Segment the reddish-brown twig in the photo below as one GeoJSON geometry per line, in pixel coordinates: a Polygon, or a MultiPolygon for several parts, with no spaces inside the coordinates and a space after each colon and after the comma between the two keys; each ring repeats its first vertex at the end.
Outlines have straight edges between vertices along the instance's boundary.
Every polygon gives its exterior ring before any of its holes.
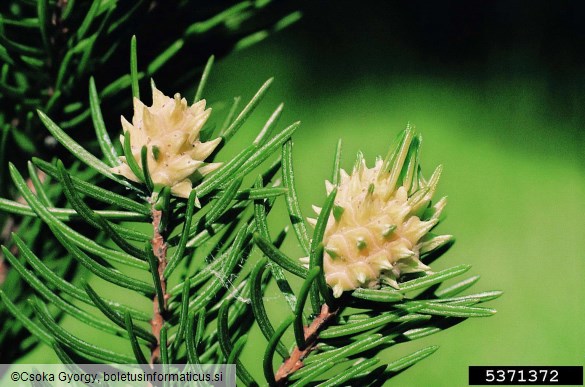
{"type": "Polygon", "coordinates": [[[154,209],[152,211],[152,224],[154,232],[153,237],[151,241],[154,255],[157,259],[158,265],[158,274],[161,285],[163,297],[163,303],[164,309],[160,310],[158,299],[156,295],[153,300],[153,316],[151,323],[152,332],[158,342],[154,345],[151,351],[151,364],[158,362],[160,355],[160,338],[161,330],[164,324],[164,314],[167,304],[168,295],[166,292],[166,281],[164,275],[164,271],[167,265],[167,245],[160,231],[160,227],[162,215],[162,211],[154,209]]]}
{"type": "Polygon", "coordinates": [[[337,314],[338,310],[330,311],[328,306],[324,304],[321,309],[320,313],[304,331],[306,346],[302,351],[296,345],[290,357],[285,360],[278,370],[275,376],[276,382],[280,385],[284,384],[284,383],[291,374],[303,367],[303,359],[306,358],[315,347],[317,340],[319,331],[325,327],[337,314]]]}

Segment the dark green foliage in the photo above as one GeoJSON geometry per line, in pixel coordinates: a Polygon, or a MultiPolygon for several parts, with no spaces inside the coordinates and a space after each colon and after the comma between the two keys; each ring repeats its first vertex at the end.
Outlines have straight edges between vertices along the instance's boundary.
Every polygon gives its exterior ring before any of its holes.
{"type": "MultiPolygon", "coordinates": [[[[15,202],[19,195],[8,176],[8,160],[21,172],[32,155],[41,157],[35,161],[44,172],[61,181],[54,164],[45,163],[48,156],[56,155],[66,165],[78,170],[68,150],[56,145],[55,139],[66,138],[73,132],[79,151],[89,150],[86,160],[103,173],[118,160],[104,122],[115,122],[118,112],[130,105],[128,86],[132,86],[132,94],[138,97],[138,86],[155,74],[160,83],[179,90],[190,87],[212,54],[223,56],[232,50],[244,48],[263,35],[278,31],[298,19],[298,15],[288,2],[256,2],[220,1],[205,7],[194,1],[164,2],[142,0],[134,2],[75,0],[9,0],[0,3],[0,197],[0,224],[3,230],[26,228],[26,243],[59,258],[58,262],[45,254],[42,259],[51,268],[58,266],[68,268],[67,276],[74,277],[77,265],[54,239],[38,238],[48,231],[41,221],[21,217],[36,214],[25,205],[15,202]],[[91,117],[97,136],[90,132],[70,129],[88,126],[91,117]],[[102,150],[105,164],[97,160],[90,161],[90,154],[102,150]],[[178,65],[189,70],[178,80],[174,70],[178,65]],[[135,34],[140,35],[144,43],[140,51],[136,50],[135,34]],[[107,107],[105,117],[99,108],[100,104],[107,107]],[[137,60],[144,64],[143,71],[138,71],[137,60]],[[43,125],[57,129],[49,133],[44,129],[43,125]],[[129,70],[127,53],[132,52],[129,70]]],[[[101,189],[86,182],[95,170],[88,170],[86,176],[71,172],[71,179],[80,193],[101,201],[119,204],[125,203],[139,213],[106,209],[93,210],[93,227],[102,230],[109,227],[102,218],[113,220],[143,221],[144,205],[117,195],[112,186],[101,189]]],[[[66,222],[80,217],[76,209],[66,208],[53,187],[46,186],[43,173],[32,171],[29,166],[29,177],[49,213],[66,222]]],[[[16,322],[8,322],[0,337],[0,359],[8,363],[26,349],[2,344],[25,334],[16,322]]],[[[16,274],[9,272],[2,286],[25,311],[30,310],[24,303],[28,293],[16,274]]],[[[197,92],[200,97],[212,60],[210,60],[197,92]]],[[[114,225],[114,230],[123,238],[132,237],[122,232],[120,226],[114,225]]],[[[110,178],[131,188],[131,184],[110,174],[110,178]]],[[[0,319],[8,320],[5,308],[0,304],[0,319]]],[[[9,245],[8,234],[3,233],[1,242],[9,245]]],[[[118,132],[118,125],[109,125],[112,134],[118,132]]],[[[70,238],[74,235],[67,230],[65,237],[70,238]]],[[[0,256],[0,265],[8,265],[0,256]]]]}
{"type": "MultiPolygon", "coordinates": [[[[298,19],[299,14],[293,13],[288,2],[246,2],[220,1],[206,7],[194,1],[164,2],[145,0],[134,2],[105,1],[38,1],[36,7],[24,0],[12,0],[0,4],[0,54],[3,60],[0,95],[4,108],[0,115],[1,127],[10,127],[14,143],[23,151],[43,153],[52,150],[42,143],[45,135],[33,113],[37,108],[48,114],[65,129],[84,123],[91,115],[87,100],[86,86],[90,76],[94,76],[101,86],[100,98],[108,100],[108,106],[127,106],[129,100],[122,93],[132,84],[133,96],[138,96],[138,80],[150,79],[154,74],[159,81],[175,89],[181,89],[190,84],[212,53],[222,57],[231,50],[246,47],[261,32],[265,35],[283,28],[298,19]],[[140,58],[136,54],[136,43],[130,39],[132,35],[139,35],[146,44],[139,50],[140,58]],[[127,54],[131,45],[133,49],[131,74],[128,74],[127,54]],[[178,80],[172,68],[190,69],[178,80]],[[146,64],[142,72],[137,71],[136,60],[146,64]]],[[[11,147],[6,147],[9,158],[13,160],[11,147]]]]}

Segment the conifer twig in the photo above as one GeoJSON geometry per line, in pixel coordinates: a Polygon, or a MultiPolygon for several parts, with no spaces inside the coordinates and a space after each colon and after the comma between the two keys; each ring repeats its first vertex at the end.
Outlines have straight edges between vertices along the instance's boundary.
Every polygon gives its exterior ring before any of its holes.
{"type": "Polygon", "coordinates": [[[317,343],[318,333],[322,329],[337,315],[338,309],[330,311],[328,305],[324,304],[321,309],[320,313],[309,326],[305,327],[305,336],[306,348],[302,351],[296,345],[290,357],[285,360],[278,370],[275,376],[275,379],[278,385],[283,385],[289,376],[304,366],[302,360],[307,357],[314,348],[317,343]]]}
{"type": "Polygon", "coordinates": [[[152,332],[157,341],[156,345],[152,348],[150,363],[153,364],[159,360],[160,356],[160,337],[162,328],[165,320],[164,315],[167,305],[168,295],[166,291],[166,281],[164,275],[164,271],[167,265],[167,245],[159,228],[161,223],[162,215],[162,210],[152,209],[152,224],[154,232],[152,240],[153,253],[157,259],[158,267],[158,274],[162,288],[163,300],[162,304],[164,308],[161,311],[159,301],[156,295],[154,296],[153,303],[153,317],[151,321],[152,332]]]}
{"type": "Polygon", "coordinates": [[[7,274],[7,267],[3,257],[1,255],[0,257],[0,284],[1,286],[4,282],[7,274]]]}

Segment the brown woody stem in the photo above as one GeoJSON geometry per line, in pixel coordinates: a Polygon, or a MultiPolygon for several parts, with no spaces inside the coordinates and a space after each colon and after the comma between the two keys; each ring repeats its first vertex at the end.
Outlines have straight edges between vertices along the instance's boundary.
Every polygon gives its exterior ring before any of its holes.
{"type": "Polygon", "coordinates": [[[8,269],[7,265],[5,263],[4,259],[0,254],[0,286],[4,283],[7,273],[8,269]]]}
{"type": "Polygon", "coordinates": [[[303,367],[303,363],[302,360],[307,357],[317,344],[318,334],[336,315],[339,310],[330,311],[328,306],[324,304],[321,309],[320,313],[309,326],[305,327],[305,335],[306,349],[300,350],[296,345],[290,357],[285,360],[278,370],[275,376],[275,379],[278,385],[283,385],[291,374],[303,367]]]}
{"type": "Polygon", "coordinates": [[[167,305],[168,295],[166,291],[166,280],[164,276],[164,271],[167,265],[167,245],[161,232],[160,228],[162,215],[162,211],[152,208],[152,215],[153,237],[151,241],[154,255],[157,259],[158,266],[157,270],[162,289],[164,310],[160,310],[159,302],[157,297],[155,294],[153,301],[153,316],[151,323],[152,332],[157,341],[151,350],[151,356],[150,363],[154,364],[158,362],[160,358],[160,340],[161,330],[165,321],[165,317],[164,317],[167,305]]]}

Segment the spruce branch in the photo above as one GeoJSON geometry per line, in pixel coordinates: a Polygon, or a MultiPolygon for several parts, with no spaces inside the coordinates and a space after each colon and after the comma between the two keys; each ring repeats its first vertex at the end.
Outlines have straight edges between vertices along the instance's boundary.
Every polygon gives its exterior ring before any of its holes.
{"type": "MultiPolygon", "coordinates": [[[[148,108],[135,101],[135,116],[157,115],[157,126],[149,126],[149,119],[124,124],[125,134],[122,139],[124,156],[119,158],[105,129],[95,83],[89,82],[94,125],[106,162],[78,143],[47,115],[39,111],[42,122],[58,141],[87,168],[81,175],[58,159],[51,164],[38,158],[29,164],[29,174],[37,174],[37,167],[53,180],[46,186],[33,177],[29,183],[13,164],[9,169],[15,185],[24,199],[26,204],[1,199],[0,208],[27,217],[36,218],[48,226],[56,241],[85,269],[113,286],[121,287],[152,300],[152,314],[147,314],[101,296],[84,282],[82,288],[52,272],[17,235],[11,236],[33,270],[29,271],[12,255],[8,255],[17,272],[43,299],[57,306],[63,315],[70,315],[87,325],[127,339],[137,362],[145,362],[144,347],[150,348],[150,363],[183,362],[196,359],[215,363],[231,359],[243,367],[238,359],[253,320],[247,319],[252,307],[238,300],[250,298],[251,288],[249,276],[241,270],[252,249],[252,236],[257,224],[246,209],[261,203],[263,216],[269,213],[276,198],[286,192],[275,179],[281,164],[278,158],[262,173],[254,187],[241,188],[243,179],[288,140],[298,125],[292,125],[275,135],[271,133],[282,110],[281,104],[262,128],[247,157],[236,158],[225,163],[204,163],[219,141],[199,141],[208,113],[198,101],[192,110],[180,96],[170,99],[154,88],[154,105],[148,108]],[[185,331],[190,325],[190,315],[200,311],[210,320],[221,318],[220,330],[205,335],[199,330],[195,338],[185,331]],[[204,244],[212,247],[212,253],[197,264],[196,274],[168,289],[168,284],[189,271],[194,258],[194,250],[204,244]],[[152,282],[148,283],[118,270],[117,264],[151,273],[152,282]],[[85,235],[86,230],[71,227],[68,223],[77,218],[102,236],[96,241],[85,235]],[[105,321],[70,302],[70,297],[96,307],[110,322],[105,321]],[[148,223],[153,230],[151,236],[119,223],[126,220],[148,223]],[[119,187],[131,188],[124,196],[102,187],[105,178],[119,187]],[[47,188],[58,187],[65,196],[54,202],[48,194],[47,188]],[[204,191],[197,188],[211,179],[214,185],[204,191]],[[235,344],[215,345],[219,336],[235,344]],[[177,125],[177,114],[184,114],[184,125],[177,125]],[[185,348],[185,344],[206,347],[200,354],[197,348],[185,348]],[[207,177],[213,171],[213,167],[228,168],[207,177]],[[222,234],[218,241],[209,240],[215,233],[222,234]],[[173,275],[181,263],[184,268],[179,275],[173,275]],[[54,207],[63,200],[69,208],[54,207]],[[102,203],[107,209],[95,209],[96,203],[102,203]],[[236,300],[229,309],[219,307],[236,300]],[[173,121],[164,117],[169,113],[175,114],[173,121]],[[150,133],[146,142],[140,131],[150,133]],[[112,247],[105,247],[104,241],[113,241],[112,247]],[[179,228],[184,232],[170,237],[179,228]],[[144,244],[144,249],[138,248],[135,243],[144,244]],[[143,326],[150,322],[150,331],[143,326]]],[[[61,359],[67,359],[70,350],[76,357],[102,361],[128,359],[127,355],[93,344],[62,329],[48,310],[33,302],[33,315],[29,316],[8,308],[33,333],[48,330],[49,336],[61,343],[55,349],[61,359]]],[[[264,86],[234,120],[240,127],[257,105],[266,88],[264,86]]],[[[280,246],[283,236],[279,235],[271,244],[280,246]]],[[[283,280],[283,272],[270,268],[283,280]]],[[[263,292],[267,283],[264,279],[259,284],[263,292]]],[[[47,341],[44,335],[38,334],[39,339],[47,341]]]]}
{"type": "MultiPolygon", "coordinates": [[[[359,385],[387,380],[435,352],[436,346],[427,347],[383,365],[377,356],[382,350],[448,329],[468,318],[492,316],[496,310],[480,305],[501,295],[498,291],[461,294],[478,280],[475,276],[453,284],[447,283],[471,269],[465,264],[434,272],[429,265],[453,245],[453,236],[432,234],[446,201],[432,199],[442,170],[438,167],[428,180],[423,177],[419,161],[420,136],[410,126],[402,132],[386,157],[369,169],[361,152],[350,175],[341,168],[341,142],[337,145],[332,182],[325,182],[327,196],[321,207],[314,207],[318,219],[308,220],[315,230],[309,235],[298,200],[292,157],[292,136],[299,122],[276,131],[283,104],[277,106],[251,144],[243,146],[231,159],[224,159],[222,149],[248,120],[273,82],[268,79],[240,112],[236,103],[217,134],[207,123],[210,112],[203,99],[190,104],[178,94],[168,98],[152,84],[153,101],[151,107],[133,98],[133,118],[122,122],[121,151],[112,145],[100,106],[102,94],[91,79],[89,108],[98,142],[91,148],[74,139],[49,113],[38,111],[40,121],[69,154],[50,163],[37,158],[28,164],[29,181],[15,164],[9,167],[10,176],[24,203],[0,199],[0,208],[46,228],[53,244],[63,248],[50,258],[79,263],[78,274],[73,278],[57,273],[39,257],[42,251],[15,234],[10,237],[20,257],[1,247],[19,279],[34,296],[23,311],[1,290],[0,298],[8,311],[37,338],[51,346],[63,362],[78,359],[103,362],[144,363],[235,363],[240,381],[247,386],[257,384],[241,354],[249,344],[251,328],[257,324],[267,341],[263,362],[265,380],[271,385],[359,385]],[[290,221],[306,258],[287,256],[282,245],[287,228],[273,238],[267,217],[283,194],[290,221]],[[90,342],[82,329],[78,337],[59,324],[60,316],[71,316],[85,326],[125,339],[125,352],[90,342]],[[129,294],[128,303],[104,298],[83,277],[86,272],[113,289],[121,288],[129,294]],[[285,301],[289,317],[271,316],[270,302],[277,298],[285,301]],[[126,305],[142,298],[153,304],[151,313],[126,305]],[[256,169],[281,149],[281,157],[257,174],[256,169]],[[126,224],[129,220],[153,229],[150,234],[126,224]],[[304,280],[299,292],[289,280],[291,274],[304,280]],[[44,183],[37,177],[38,169],[46,173],[49,181],[44,183]],[[276,352],[283,358],[274,373],[274,357],[276,352]],[[287,331],[294,336],[294,345],[285,345],[287,331]],[[304,317],[308,299],[313,316],[304,317]],[[257,177],[252,185],[245,186],[254,173],[257,177]],[[257,252],[266,255],[254,262],[257,252]]],[[[182,42],[174,43],[140,72],[135,37],[131,42],[131,69],[125,85],[128,94],[139,98],[140,79],[161,68],[181,48],[182,42]]],[[[210,59],[195,94],[205,96],[204,86],[212,65],[210,59]]],[[[237,6],[222,16],[237,14],[237,6]]],[[[214,27],[199,25],[192,32],[214,27]]]]}
{"type": "MultiPolygon", "coordinates": [[[[359,154],[352,175],[340,169],[341,142],[337,146],[332,183],[326,182],[327,197],[322,208],[314,207],[319,217],[309,222],[315,227],[312,238],[307,238],[294,185],[295,176],[292,167],[292,143],[283,144],[283,170],[289,214],[301,246],[307,245],[308,257],[300,259],[309,272],[298,270],[287,256],[270,245],[260,232],[254,240],[268,258],[305,279],[293,315],[274,330],[263,308],[256,307],[256,317],[269,342],[264,361],[264,373],[269,384],[301,386],[322,381],[324,385],[356,385],[389,379],[435,352],[437,347],[431,346],[381,366],[375,356],[383,349],[433,334],[449,328],[470,317],[486,317],[494,314],[496,310],[476,305],[501,296],[501,292],[494,291],[462,296],[456,296],[477,281],[477,276],[446,286],[442,284],[468,271],[469,265],[461,265],[440,271],[419,270],[423,258],[427,266],[453,246],[452,235],[438,236],[429,232],[438,222],[438,217],[444,205],[444,199],[433,205],[431,201],[440,173],[439,167],[428,181],[422,177],[418,159],[420,139],[409,126],[402,132],[385,160],[379,159],[373,172],[366,168],[363,155],[359,154]],[[417,226],[411,236],[417,238],[409,255],[400,249],[377,254],[385,243],[402,242],[396,236],[405,230],[404,225],[374,220],[399,210],[403,217],[412,216],[408,224],[417,226]],[[296,344],[290,355],[286,352],[283,363],[274,375],[272,368],[272,358],[284,333],[292,323],[296,344]],[[314,311],[320,309],[308,327],[303,324],[304,303],[309,294],[314,311]],[[375,209],[369,207],[387,201],[396,189],[407,190],[405,197],[375,209]],[[381,263],[384,267],[376,281],[368,281],[368,275],[375,277],[375,271],[366,268],[381,263]],[[374,231],[364,232],[371,225],[380,225],[381,243],[373,240],[374,231]],[[352,255],[354,246],[358,252],[371,253],[371,257],[361,262],[359,255],[352,255]],[[344,291],[338,287],[340,279],[354,286],[344,291]],[[399,252],[398,259],[389,266],[393,251],[399,252]],[[335,375],[327,373],[335,366],[341,367],[335,375]],[[403,199],[411,212],[400,208],[403,199]],[[342,221],[351,222],[344,228],[339,226],[342,221]],[[331,234],[338,226],[340,235],[331,234]],[[398,270],[391,271],[393,264],[398,270]]],[[[256,267],[253,277],[257,280],[263,264],[256,267]]]]}

